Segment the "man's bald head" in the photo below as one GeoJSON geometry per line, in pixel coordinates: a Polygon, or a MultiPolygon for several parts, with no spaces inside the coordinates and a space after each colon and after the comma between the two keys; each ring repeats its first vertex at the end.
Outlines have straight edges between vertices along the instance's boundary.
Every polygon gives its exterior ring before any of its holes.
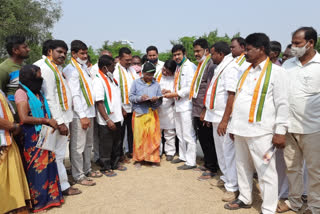
{"type": "Polygon", "coordinates": [[[100,56],[107,55],[111,57],[113,57],[111,52],[107,50],[103,50],[100,52],[100,56]]]}

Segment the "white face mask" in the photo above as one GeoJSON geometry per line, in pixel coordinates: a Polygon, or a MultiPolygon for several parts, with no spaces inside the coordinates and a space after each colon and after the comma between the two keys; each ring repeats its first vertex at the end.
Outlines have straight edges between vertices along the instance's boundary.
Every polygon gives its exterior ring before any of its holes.
{"type": "Polygon", "coordinates": [[[76,59],[78,63],[82,64],[80,65],[85,65],[87,62],[87,60],[81,60],[78,56],[77,59],[76,59]]]}
{"type": "Polygon", "coordinates": [[[306,45],[302,47],[293,47],[292,45],[291,50],[292,55],[297,57],[299,58],[303,56],[309,48],[306,47],[308,43],[306,43],[306,45]]]}
{"type": "Polygon", "coordinates": [[[206,49],[201,59],[196,61],[198,62],[199,63],[205,60],[206,58],[206,49]]]}

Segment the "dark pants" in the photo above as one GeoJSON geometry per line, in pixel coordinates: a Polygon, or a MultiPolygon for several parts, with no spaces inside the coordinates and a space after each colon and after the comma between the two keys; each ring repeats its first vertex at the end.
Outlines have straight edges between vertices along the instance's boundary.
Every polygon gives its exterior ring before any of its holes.
{"type": "Polygon", "coordinates": [[[118,166],[119,161],[121,154],[121,149],[122,145],[121,140],[121,123],[119,122],[115,124],[117,128],[115,131],[113,131],[107,127],[109,126],[98,125],[99,139],[99,149],[100,159],[103,165],[101,169],[103,171],[111,169],[116,169],[118,166]]]}
{"type": "Polygon", "coordinates": [[[198,139],[199,139],[201,147],[203,151],[204,155],[204,166],[209,170],[212,172],[217,172],[218,168],[219,170],[217,159],[214,142],[212,126],[210,127],[205,126],[207,125],[203,125],[203,123],[198,116],[193,118],[194,127],[198,139]]]}
{"type": "Polygon", "coordinates": [[[125,119],[124,117],[124,121],[121,128],[121,134],[122,140],[121,138],[122,143],[121,150],[121,155],[123,155],[123,144],[125,133],[125,129],[127,129],[127,139],[128,143],[129,153],[133,153],[133,140],[132,123],[132,113],[127,113],[127,115],[125,119]]]}

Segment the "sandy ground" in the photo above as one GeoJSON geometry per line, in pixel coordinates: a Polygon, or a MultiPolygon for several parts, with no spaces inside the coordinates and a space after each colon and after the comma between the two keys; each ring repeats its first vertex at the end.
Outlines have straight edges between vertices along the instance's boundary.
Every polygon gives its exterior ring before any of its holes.
{"type": "MultiPolygon", "coordinates": [[[[210,181],[198,181],[197,178],[201,173],[192,170],[182,171],[176,169],[180,164],[172,164],[166,161],[164,156],[160,167],[152,168],[154,167],[144,166],[140,169],[136,169],[132,163],[126,165],[128,170],[124,172],[117,171],[118,175],[111,178],[105,176],[95,179],[98,185],[91,187],[87,187],[79,185],[74,185],[82,190],[82,194],[75,196],[70,196],[65,198],[65,203],[62,207],[49,210],[48,213],[106,213],[110,214],[115,213],[140,213],[144,214],[157,213],[181,213],[186,214],[201,213],[222,214],[226,213],[243,214],[260,213],[261,199],[256,186],[253,194],[254,202],[251,209],[247,209],[235,211],[228,211],[223,208],[224,204],[221,200],[224,190],[212,185],[213,179],[210,181]]],[[[294,212],[286,212],[291,214],[294,212]]]]}

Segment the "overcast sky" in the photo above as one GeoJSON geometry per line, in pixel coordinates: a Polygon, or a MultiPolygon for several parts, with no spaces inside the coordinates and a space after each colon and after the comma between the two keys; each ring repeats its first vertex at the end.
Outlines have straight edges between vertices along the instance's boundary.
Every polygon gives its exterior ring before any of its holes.
{"type": "Polygon", "coordinates": [[[153,45],[157,46],[160,52],[172,49],[171,48],[170,40],[176,40],[181,37],[186,36],[200,36],[216,29],[222,37],[225,34],[232,36],[238,32],[244,37],[253,32],[263,32],[267,34],[271,40],[278,40],[284,48],[291,40],[291,33],[300,26],[313,26],[320,34],[320,0],[269,0],[265,1],[255,0],[246,0],[236,1],[226,0],[222,1],[212,0],[193,1],[179,0],[162,0],[158,1],[146,0],[62,0],[63,15],[52,31],[54,38],[64,40],[69,44],[74,39],[79,39],[96,48],[100,48],[105,40],[113,41],[124,40],[128,40],[133,42],[133,47],[144,52],[149,45],[153,45]]]}

